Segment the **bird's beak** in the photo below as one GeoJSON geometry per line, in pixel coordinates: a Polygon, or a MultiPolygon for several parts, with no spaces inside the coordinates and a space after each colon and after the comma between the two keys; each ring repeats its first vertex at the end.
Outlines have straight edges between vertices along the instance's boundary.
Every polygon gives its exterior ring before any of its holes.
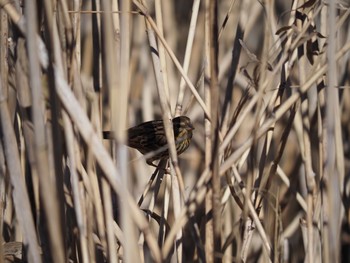
{"type": "Polygon", "coordinates": [[[188,130],[192,130],[191,131],[195,129],[193,125],[190,123],[188,126],[188,130]]]}

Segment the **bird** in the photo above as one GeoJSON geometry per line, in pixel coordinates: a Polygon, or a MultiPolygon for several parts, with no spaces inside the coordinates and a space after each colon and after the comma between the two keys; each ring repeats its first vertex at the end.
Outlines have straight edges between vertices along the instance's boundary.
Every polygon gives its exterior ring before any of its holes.
{"type": "MultiPolygon", "coordinates": [[[[162,119],[160,120],[154,120],[145,122],[130,128],[127,131],[128,138],[127,145],[132,148],[137,149],[141,154],[146,155],[146,160],[147,164],[157,167],[153,162],[157,160],[169,158],[169,154],[163,121],[162,119]]],[[[175,143],[178,156],[185,151],[189,146],[192,138],[194,128],[189,117],[185,116],[179,116],[172,119],[175,143]]],[[[103,139],[114,139],[113,133],[109,131],[103,131],[103,139]]]]}

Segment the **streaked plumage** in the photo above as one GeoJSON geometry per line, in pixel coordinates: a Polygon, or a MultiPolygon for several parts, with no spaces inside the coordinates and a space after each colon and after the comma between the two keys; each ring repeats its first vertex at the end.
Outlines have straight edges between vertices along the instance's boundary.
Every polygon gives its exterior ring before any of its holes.
{"type": "MultiPolygon", "coordinates": [[[[164,158],[169,158],[169,154],[167,146],[167,141],[163,124],[163,120],[154,120],[146,122],[140,124],[127,130],[128,138],[128,146],[136,149],[140,152],[145,155],[150,155],[147,158],[147,163],[153,166],[153,161],[158,160],[164,158]]],[[[179,116],[172,120],[177,153],[179,155],[185,151],[189,146],[191,141],[192,135],[192,131],[194,128],[189,118],[185,116],[179,116]]],[[[110,132],[104,132],[104,138],[111,139],[110,132]]]]}

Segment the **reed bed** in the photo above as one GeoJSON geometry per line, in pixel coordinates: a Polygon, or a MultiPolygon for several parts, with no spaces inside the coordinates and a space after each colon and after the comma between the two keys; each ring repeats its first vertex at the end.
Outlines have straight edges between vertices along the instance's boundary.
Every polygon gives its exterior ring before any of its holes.
{"type": "Polygon", "coordinates": [[[347,1],[320,1],[188,0],[170,1],[114,0],[70,1],[0,0],[0,213],[1,238],[0,262],[294,262],[350,262],[350,62],[350,7],[347,1]],[[154,119],[164,119],[171,159],[160,161],[157,168],[147,165],[144,156],[125,146],[127,128],[154,119]],[[182,156],[177,156],[169,119],[179,115],[189,116],[195,128],[191,146],[182,156]],[[103,140],[101,133],[106,130],[114,131],[116,141],[103,140]]]}

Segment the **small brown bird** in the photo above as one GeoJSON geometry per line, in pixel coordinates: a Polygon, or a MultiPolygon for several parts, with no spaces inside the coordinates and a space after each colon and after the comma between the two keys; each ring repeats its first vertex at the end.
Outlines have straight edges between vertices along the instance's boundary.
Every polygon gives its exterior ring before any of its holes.
{"type": "MultiPolygon", "coordinates": [[[[146,160],[147,164],[154,166],[153,161],[165,158],[169,158],[169,152],[167,146],[167,141],[163,124],[163,120],[154,120],[146,122],[140,124],[127,130],[128,138],[128,146],[136,149],[144,155],[149,155],[146,160]]],[[[174,133],[174,137],[176,146],[177,154],[179,155],[185,151],[189,146],[191,141],[192,135],[193,126],[190,119],[186,116],[180,116],[172,119],[174,133]]],[[[103,139],[113,139],[114,136],[109,132],[103,131],[103,139]]]]}

